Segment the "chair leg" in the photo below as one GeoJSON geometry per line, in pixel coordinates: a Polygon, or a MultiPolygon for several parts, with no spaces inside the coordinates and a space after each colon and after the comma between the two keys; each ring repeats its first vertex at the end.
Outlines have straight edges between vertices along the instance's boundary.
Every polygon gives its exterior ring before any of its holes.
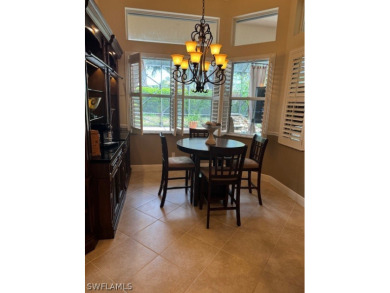
{"type": "Polygon", "coordinates": [[[233,185],[232,184],[232,189],[230,194],[231,198],[231,205],[233,205],[234,199],[234,191],[236,187],[237,189],[237,186],[233,185]]]}
{"type": "Polygon", "coordinates": [[[233,205],[234,201],[234,191],[236,187],[236,185],[232,185],[232,188],[230,193],[229,191],[230,198],[231,196],[231,205],[233,205]]]}
{"type": "Polygon", "coordinates": [[[190,170],[190,186],[191,184],[190,189],[190,203],[194,202],[193,201],[194,193],[194,171],[192,170],[190,170]]]}
{"type": "Polygon", "coordinates": [[[256,172],[258,173],[257,178],[257,191],[258,195],[259,205],[262,205],[261,191],[260,188],[261,172],[260,171],[256,172]]]}
{"type": "Polygon", "coordinates": [[[224,195],[223,204],[226,209],[228,203],[229,197],[229,190],[228,185],[226,189],[226,186],[224,186],[225,190],[224,191],[225,197],[224,195]]]}
{"type": "Polygon", "coordinates": [[[211,191],[211,185],[209,182],[208,191],[207,207],[207,221],[206,228],[209,229],[210,213],[210,207],[211,191]]]}
{"type": "Polygon", "coordinates": [[[235,200],[236,208],[236,214],[237,222],[237,226],[241,226],[240,213],[240,186],[238,186],[236,190],[237,190],[236,197],[235,196],[236,202],[235,200]]]}
{"type": "Polygon", "coordinates": [[[203,203],[204,189],[204,178],[202,178],[201,182],[200,191],[199,204],[199,208],[201,211],[203,207],[203,203]]]}
{"type": "Polygon", "coordinates": [[[186,170],[185,173],[185,187],[186,185],[185,192],[187,195],[188,191],[188,184],[189,170],[186,170]]]}
{"type": "Polygon", "coordinates": [[[160,206],[160,208],[163,208],[165,201],[167,193],[168,181],[168,171],[167,171],[165,172],[164,173],[164,185],[163,194],[160,206]]]}
{"type": "Polygon", "coordinates": [[[248,183],[249,193],[252,193],[252,188],[251,175],[251,171],[248,171],[248,183]]]}
{"type": "Polygon", "coordinates": [[[160,187],[158,192],[158,196],[162,195],[161,194],[162,188],[163,190],[164,176],[164,167],[162,170],[161,176],[161,180],[160,187]]]}

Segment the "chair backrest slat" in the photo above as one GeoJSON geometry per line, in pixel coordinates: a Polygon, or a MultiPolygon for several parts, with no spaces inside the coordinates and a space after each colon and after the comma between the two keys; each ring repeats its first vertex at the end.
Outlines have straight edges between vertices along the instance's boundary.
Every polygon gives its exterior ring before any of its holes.
{"type": "Polygon", "coordinates": [[[244,162],[247,149],[246,145],[239,148],[235,148],[229,149],[211,146],[210,148],[209,167],[209,175],[211,181],[225,180],[234,181],[239,183],[241,179],[242,170],[244,162]]]}
{"type": "Polygon", "coordinates": [[[261,166],[268,140],[267,138],[263,138],[260,136],[256,134],[255,134],[252,140],[251,148],[249,156],[249,158],[254,160],[255,161],[261,166]]]}
{"type": "Polygon", "coordinates": [[[205,129],[200,129],[190,128],[189,133],[190,138],[197,137],[208,137],[208,131],[205,129]]]}

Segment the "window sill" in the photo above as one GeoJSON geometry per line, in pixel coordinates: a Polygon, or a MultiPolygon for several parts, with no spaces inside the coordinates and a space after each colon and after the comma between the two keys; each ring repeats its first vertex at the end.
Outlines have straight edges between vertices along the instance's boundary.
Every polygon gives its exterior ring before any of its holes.
{"type": "MultiPolygon", "coordinates": [[[[252,138],[254,134],[247,134],[229,133],[224,133],[226,134],[222,134],[221,137],[226,136],[238,137],[245,138],[252,138]]],[[[173,134],[173,132],[171,131],[165,130],[156,131],[158,130],[153,131],[149,130],[150,131],[144,131],[143,134],[145,135],[149,135],[160,134],[161,131],[164,134],[173,134]]],[[[188,130],[184,130],[184,135],[189,135],[189,131],[188,130]]]]}

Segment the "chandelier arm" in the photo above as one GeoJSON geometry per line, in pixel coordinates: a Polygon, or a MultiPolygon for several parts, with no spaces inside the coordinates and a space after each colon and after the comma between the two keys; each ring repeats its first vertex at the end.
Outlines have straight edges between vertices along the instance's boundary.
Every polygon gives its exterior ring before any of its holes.
{"type": "Polygon", "coordinates": [[[197,69],[198,70],[195,66],[194,63],[192,63],[189,59],[189,64],[188,68],[189,68],[193,76],[191,79],[192,80],[193,80],[197,73],[197,69]]]}
{"type": "Polygon", "coordinates": [[[182,73],[178,68],[174,70],[173,73],[173,77],[175,81],[180,82],[180,80],[178,80],[182,77],[182,73]]]}
{"type": "Polygon", "coordinates": [[[224,84],[226,79],[225,76],[222,77],[225,77],[221,79],[221,80],[216,81],[212,82],[214,81],[209,81],[210,84],[216,85],[220,85],[224,84]]]}
{"type": "Polygon", "coordinates": [[[226,81],[226,76],[224,73],[220,79],[219,78],[218,84],[221,85],[225,83],[226,81]]]}
{"type": "Polygon", "coordinates": [[[215,72],[216,74],[217,69],[218,71],[218,66],[213,72],[208,75],[207,76],[208,81],[210,76],[211,77],[215,72]]]}

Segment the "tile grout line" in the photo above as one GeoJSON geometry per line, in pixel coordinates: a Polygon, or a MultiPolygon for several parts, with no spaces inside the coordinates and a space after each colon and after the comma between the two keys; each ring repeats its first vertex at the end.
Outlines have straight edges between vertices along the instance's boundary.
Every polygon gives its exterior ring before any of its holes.
{"type": "MultiPolygon", "coordinates": [[[[193,285],[200,276],[210,265],[216,257],[222,250],[222,249],[225,245],[233,236],[238,230],[236,229],[232,234],[230,238],[221,246],[213,257],[210,261],[200,272],[187,288],[184,292],[184,293],[188,292],[189,288],[193,285]]],[[[196,238],[190,235],[188,235],[192,237],[193,238],[198,239],[196,240],[203,241],[201,240],[196,238]]],[[[211,245],[212,246],[216,248],[215,246],[211,245]]]]}
{"type": "Polygon", "coordinates": [[[98,266],[91,262],[89,263],[94,266],[102,275],[109,279],[112,283],[116,283],[115,280],[114,280],[105,274],[98,266]]]}
{"type": "Polygon", "coordinates": [[[298,203],[294,202],[294,204],[285,223],[284,224],[282,229],[281,230],[273,248],[268,258],[262,271],[262,273],[265,269],[267,265],[269,260],[272,256],[279,241],[283,232],[288,221],[289,220],[292,213],[294,209],[296,204],[298,203]]]}
{"type": "MultiPolygon", "coordinates": [[[[124,240],[107,249],[103,252],[97,256],[91,259],[89,262],[91,262],[104,255],[111,250],[122,244],[129,239],[125,239],[127,240],[124,240]]],[[[123,234],[131,239],[130,236],[120,231],[119,232],[123,234]]],[[[106,239],[101,239],[104,240],[108,240],[106,239]]],[[[112,239],[114,239],[113,237],[112,239]]]]}
{"type": "MultiPolygon", "coordinates": [[[[295,202],[292,208],[286,221],[285,222],[277,240],[276,240],[271,252],[268,257],[266,261],[265,262],[264,266],[261,271],[260,274],[263,274],[267,265],[269,260],[273,254],[276,246],[288,221],[295,207],[295,203],[296,204],[295,202]]],[[[254,288],[252,292],[253,293],[254,293],[257,287],[257,285],[261,282],[258,282],[254,288]]]]}

